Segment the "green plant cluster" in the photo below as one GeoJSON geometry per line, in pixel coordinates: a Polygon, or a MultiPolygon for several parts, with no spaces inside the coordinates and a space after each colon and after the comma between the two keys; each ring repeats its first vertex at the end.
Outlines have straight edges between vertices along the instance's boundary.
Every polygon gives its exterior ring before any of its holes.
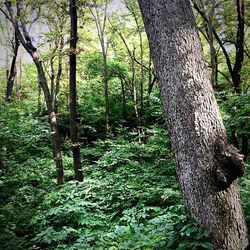
{"type": "Polygon", "coordinates": [[[98,140],[82,146],[81,153],[84,160],[84,182],[78,183],[73,181],[73,171],[71,153],[65,146],[64,155],[65,176],[67,183],[59,188],[52,181],[56,178],[49,143],[50,134],[47,119],[37,118],[36,113],[23,104],[2,105],[1,120],[0,134],[3,138],[1,160],[5,165],[0,171],[0,185],[1,189],[0,200],[0,248],[9,250],[16,249],[188,249],[213,249],[208,242],[208,235],[199,228],[188,216],[182,205],[179,187],[177,182],[167,135],[165,129],[158,125],[145,129],[144,134],[125,129],[118,129],[117,136],[104,141],[98,140]]]}

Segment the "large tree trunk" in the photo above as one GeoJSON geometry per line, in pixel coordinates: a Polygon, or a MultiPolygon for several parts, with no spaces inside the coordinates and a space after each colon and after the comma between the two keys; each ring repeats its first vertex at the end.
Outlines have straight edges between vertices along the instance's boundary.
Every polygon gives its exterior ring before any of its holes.
{"type": "Polygon", "coordinates": [[[242,158],[234,147],[228,144],[224,127],[217,106],[209,76],[205,63],[191,6],[189,0],[166,1],[162,0],[138,0],[140,7],[149,41],[164,106],[167,116],[167,123],[178,176],[186,206],[193,218],[209,232],[216,249],[235,250],[245,249],[248,243],[246,226],[240,200],[236,177],[243,175],[244,169],[242,158]]]}
{"type": "Polygon", "coordinates": [[[76,2],[75,0],[71,0],[69,1],[70,11],[71,25],[70,54],[70,64],[69,62],[70,68],[70,73],[69,77],[70,83],[70,134],[72,145],[72,149],[74,164],[75,179],[78,181],[83,181],[83,176],[81,162],[80,149],[80,145],[78,141],[77,120],[77,111],[76,109],[77,105],[77,101],[76,78],[76,55],[77,33],[77,9],[76,2]]]}

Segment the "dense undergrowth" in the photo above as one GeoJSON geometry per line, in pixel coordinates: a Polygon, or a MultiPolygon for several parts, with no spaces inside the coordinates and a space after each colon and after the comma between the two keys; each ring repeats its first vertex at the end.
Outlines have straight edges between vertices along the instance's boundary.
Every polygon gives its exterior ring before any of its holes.
{"type": "MultiPolygon", "coordinates": [[[[83,161],[84,182],[78,183],[74,181],[70,144],[66,138],[63,145],[63,156],[66,183],[60,187],[56,186],[56,177],[50,143],[50,131],[47,116],[37,117],[37,106],[24,101],[9,104],[1,103],[0,122],[0,161],[0,249],[12,250],[37,249],[80,249],[208,249],[212,249],[207,233],[202,231],[189,217],[183,206],[178,183],[175,173],[169,142],[166,131],[161,118],[157,125],[150,125],[139,132],[135,129],[122,126],[113,128],[114,134],[107,140],[96,139],[88,132],[102,133],[102,128],[98,129],[98,122],[82,126],[82,138],[81,153],[83,161]]],[[[231,106],[235,107],[236,98],[230,98],[227,105],[223,101],[222,114],[230,133],[230,126],[234,120],[246,125],[247,107],[243,110],[240,117],[234,118],[231,106]]],[[[249,188],[250,184],[249,171],[241,180],[241,189],[242,199],[248,225],[250,220],[249,188]]],[[[238,132],[249,129],[244,125],[238,132]]],[[[63,121],[61,116],[61,124],[68,121],[63,121]]]]}
{"type": "Polygon", "coordinates": [[[50,133],[46,118],[37,118],[35,113],[23,101],[22,105],[2,105],[0,123],[1,149],[1,158],[0,201],[0,248],[9,250],[16,249],[188,249],[210,249],[211,245],[207,241],[207,235],[194,224],[188,217],[182,205],[179,188],[177,183],[167,136],[164,129],[160,126],[154,126],[144,130],[144,135],[125,129],[118,129],[117,136],[105,141],[98,140],[82,145],[81,153],[84,160],[83,165],[85,180],[81,183],[73,182],[72,158],[65,142],[64,149],[64,160],[66,184],[61,187],[55,185],[55,171],[50,148],[50,133]]]}

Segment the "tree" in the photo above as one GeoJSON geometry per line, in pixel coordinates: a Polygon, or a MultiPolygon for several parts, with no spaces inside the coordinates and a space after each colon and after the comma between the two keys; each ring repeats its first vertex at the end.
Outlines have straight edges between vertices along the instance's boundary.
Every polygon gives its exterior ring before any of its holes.
{"type": "Polygon", "coordinates": [[[8,15],[6,15],[12,23],[19,40],[22,45],[32,58],[33,61],[36,66],[39,79],[39,83],[44,93],[45,99],[46,104],[48,112],[52,135],[53,150],[54,160],[56,165],[57,177],[57,182],[59,185],[64,183],[64,176],[62,160],[61,147],[60,137],[58,129],[57,118],[55,114],[51,96],[44,70],[43,65],[36,48],[33,43],[33,40],[28,31],[25,23],[23,19],[22,6],[22,1],[18,0],[16,2],[16,17],[15,15],[10,1],[6,0],[5,5],[8,11],[8,15]]]}
{"type": "Polygon", "coordinates": [[[244,172],[243,158],[234,147],[228,144],[225,131],[215,99],[209,75],[206,67],[190,1],[186,0],[171,1],[157,0],[138,0],[149,41],[153,60],[155,67],[167,120],[168,128],[178,176],[186,206],[192,217],[210,233],[211,239],[216,249],[245,249],[248,244],[247,230],[240,201],[237,180],[244,172]]]}
{"type": "Polygon", "coordinates": [[[143,110],[143,104],[144,98],[143,100],[144,82],[144,69],[143,60],[144,62],[143,55],[143,43],[142,34],[142,30],[140,26],[137,14],[134,6],[133,6],[136,2],[137,1],[130,3],[127,1],[125,1],[126,6],[128,10],[131,14],[136,24],[136,26],[137,32],[139,36],[140,46],[140,68],[141,72],[140,87],[140,117],[142,120],[143,110]]]}
{"type": "Polygon", "coordinates": [[[129,56],[131,63],[131,70],[132,76],[130,81],[131,85],[131,97],[133,104],[133,111],[135,116],[136,124],[139,125],[139,116],[137,104],[137,91],[135,81],[135,75],[136,71],[135,64],[135,54],[133,49],[133,51],[129,48],[128,44],[125,39],[125,38],[120,30],[112,24],[111,20],[109,18],[109,22],[111,26],[121,39],[127,51],[127,53],[129,56]]]}
{"type": "MultiPolygon", "coordinates": [[[[5,44],[7,52],[6,57],[6,76],[7,80],[5,96],[5,100],[9,102],[9,100],[10,102],[12,97],[12,93],[17,74],[17,66],[16,68],[17,61],[18,51],[20,43],[18,39],[17,35],[13,30],[13,28],[9,26],[12,25],[7,18],[5,18],[5,22],[3,25],[2,20],[0,21],[0,25],[2,36],[0,40],[2,45],[5,44]],[[12,55],[11,63],[10,68],[8,64],[9,59],[9,55],[8,50],[10,50],[12,55]]],[[[6,13],[0,8],[0,13],[1,13],[6,17],[8,17],[6,13]]]]}
{"type": "Polygon", "coordinates": [[[14,38],[12,43],[13,51],[13,55],[11,65],[9,72],[7,83],[6,92],[6,100],[9,101],[11,100],[13,87],[17,72],[16,68],[16,64],[18,52],[18,49],[20,44],[16,33],[15,32],[14,38]]]}
{"type": "Polygon", "coordinates": [[[108,69],[107,58],[108,42],[106,38],[105,31],[106,27],[107,15],[108,0],[101,1],[104,6],[103,13],[103,17],[101,16],[100,9],[101,7],[97,5],[96,1],[94,1],[94,4],[93,9],[89,8],[95,23],[98,34],[98,36],[100,43],[102,52],[103,60],[103,77],[104,85],[105,105],[105,123],[106,137],[108,137],[109,131],[110,130],[109,119],[110,114],[109,107],[109,100],[108,79],[108,69]]]}
{"type": "Polygon", "coordinates": [[[206,40],[209,45],[210,58],[211,76],[211,82],[214,88],[216,88],[218,83],[218,65],[219,67],[218,58],[218,50],[216,47],[213,34],[213,28],[215,25],[215,20],[214,22],[215,16],[215,11],[217,6],[218,8],[218,4],[216,0],[211,0],[213,1],[209,1],[209,4],[205,4],[208,2],[202,3],[204,2],[200,1],[200,5],[203,10],[204,13],[207,13],[206,20],[202,19],[202,23],[201,27],[198,26],[199,31],[200,31],[206,40]]]}
{"type": "Polygon", "coordinates": [[[73,158],[74,162],[75,179],[78,181],[83,181],[83,176],[81,162],[80,149],[80,145],[78,141],[77,120],[77,111],[76,109],[77,105],[77,101],[76,78],[76,57],[77,33],[77,8],[76,1],[74,0],[70,0],[69,3],[70,10],[71,26],[70,49],[70,53],[69,57],[70,61],[69,63],[70,67],[69,75],[70,87],[69,91],[70,93],[70,133],[72,145],[73,158]]]}
{"type": "MultiPolygon", "coordinates": [[[[209,33],[210,47],[213,40],[213,35],[220,47],[225,57],[227,66],[233,83],[234,88],[237,94],[241,92],[241,81],[242,83],[241,75],[241,71],[243,63],[244,57],[244,52],[245,22],[244,23],[245,15],[245,0],[235,0],[235,4],[237,19],[237,24],[236,22],[237,29],[235,33],[233,38],[229,37],[230,38],[225,37],[225,39],[221,38],[213,24],[213,20],[211,20],[211,14],[209,15],[206,14],[206,10],[202,1],[198,1],[192,0],[194,7],[203,19],[208,26],[209,33]],[[235,59],[233,63],[228,51],[231,50],[230,45],[228,50],[226,44],[228,43],[235,46],[235,59]]],[[[226,24],[222,24],[221,30],[225,29],[226,24]]],[[[223,3],[217,3],[217,7],[223,3]]],[[[216,7],[214,6],[211,8],[213,9],[216,7]]],[[[216,4],[212,3],[214,5],[216,4]]]]}
{"type": "Polygon", "coordinates": [[[50,49],[46,56],[42,57],[50,64],[45,67],[51,69],[46,72],[50,79],[50,89],[52,101],[54,106],[54,110],[57,115],[58,111],[58,107],[60,87],[63,73],[63,58],[67,51],[64,50],[66,38],[68,34],[68,16],[69,14],[67,8],[67,2],[60,2],[60,4],[56,2],[47,2],[46,4],[44,3],[42,14],[42,20],[46,26],[50,30],[45,34],[46,40],[42,43],[49,44],[50,49]],[[53,14],[48,10],[53,10],[53,14]]]}
{"type": "MultiPolygon", "coordinates": [[[[207,35],[208,41],[210,45],[212,71],[214,71],[213,68],[216,69],[215,62],[217,60],[212,60],[212,58],[216,59],[215,54],[213,49],[213,45],[214,37],[221,49],[225,58],[229,73],[232,80],[233,86],[236,93],[241,94],[243,91],[242,85],[244,77],[241,73],[242,71],[244,60],[245,44],[248,44],[245,40],[245,0],[238,0],[233,2],[232,6],[228,6],[228,3],[218,2],[214,0],[210,2],[200,1],[193,1],[194,7],[204,21],[205,24],[208,28],[210,35],[207,35]],[[215,12],[215,8],[222,9],[222,14],[219,10],[215,12]],[[221,23],[220,19],[225,20],[221,23]],[[234,55],[232,60],[231,54],[234,55]],[[212,9],[209,13],[208,9],[212,9]],[[215,17],[211,19],[211,15],[215,17]],[[225,13],[229,11],[229,14],[225,13]]],[[[248,136],[244,134],[242,136],[242,145],[241,150],[244,155],[246,161],[248,154],[248,136]]],[[[239,144],[236,132],[235,131],[232,125],[232,140],[235,146],[239,149],[239,144]]]]}

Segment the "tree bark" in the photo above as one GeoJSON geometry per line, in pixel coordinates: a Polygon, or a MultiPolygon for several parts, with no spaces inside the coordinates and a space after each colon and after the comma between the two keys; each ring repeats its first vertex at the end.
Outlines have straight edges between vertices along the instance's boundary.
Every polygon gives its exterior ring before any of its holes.
{"type": "Polygon", "coordinates": [[[80,145],[78,140],[77,119],[77,100],[76,77],[76,57],[77,33],[77,10],[76,1],[74,0],[70,0],[69,2],[70,10],[71,26],[70,49],[70,57],[69,55],[70,63],[69,61],[70,68],[69,72],[70,88],[70,133],[72,145],[72,149],[74,164],[75,179],[78,181],[83,181],[83,176],[81,162],[80,149],[80,145]]]}
{"type": "Polygon", "coordinates": [[[213,21],[215,9],[215,1],[212,1],[212,6],[210,12],[209,10],[208,18],[209,22],[207,24],[207,30],[208,40],[210,49],[210,53],[211,61],[210,59],[211,65],[211,83],[214,89],[217,85],[218,67],[218,63],[216,51],[214,46],[213,27],[213,21]]]}
{"type": "Polygon", "coordinates": [[[166,1],[162,0],[138,0],[140,7],[149,41],[165,111],[166,111],[168,128],[178,176],[182,191],[185,204],[192,217],[209,232],[212,242],[216,249],[235,250],[245,249],[248,245],[247,230],[240,201],[238,186],[236,178],[244,174],[244,166],[242,157],[234,147],[228,144],[225,131],[213,92],[209,74],[204,61],[203,54],[190,2],[189,0],[166,1]]]}

